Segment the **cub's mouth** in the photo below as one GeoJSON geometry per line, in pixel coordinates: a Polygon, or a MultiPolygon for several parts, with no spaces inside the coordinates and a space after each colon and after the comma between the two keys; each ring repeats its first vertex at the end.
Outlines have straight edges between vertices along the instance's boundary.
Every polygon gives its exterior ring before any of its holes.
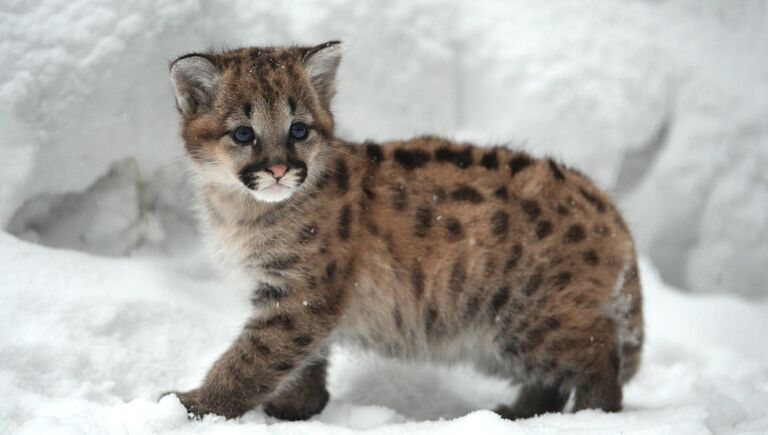
{"type": "Polygon", "coordinates": [[[300,185],[305,181],[307,174],[307,167],[305,163],[298,161],[293,161],[285,163],[277,162],[263,162],[251,164],[244,167],[239,173],[239,178],[247,189],[249,189],[254,198],[260,201],[273,203],[282,201],[289,198],[300,185]]]}

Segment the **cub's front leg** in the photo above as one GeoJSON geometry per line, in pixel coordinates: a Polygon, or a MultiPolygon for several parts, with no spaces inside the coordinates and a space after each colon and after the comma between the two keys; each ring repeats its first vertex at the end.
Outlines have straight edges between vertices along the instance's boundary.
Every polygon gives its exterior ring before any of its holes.
{"type": "Polygon", "coordinates": [[[296,300],[283,300],[266,303],[260,313],[248,321],[240,335],[226,352],[215,362],[200,387],[190,391],[176,394],[188,410],[197,417],[211,413],[231,418],[237,417],[260,404],[279,388],[285,380],[302,378],[300,371],[304,372],[308,366],[315,364],[323,358],[324,343],[336,323],[339,303],[327,297],[316,301],[296,300]]]}

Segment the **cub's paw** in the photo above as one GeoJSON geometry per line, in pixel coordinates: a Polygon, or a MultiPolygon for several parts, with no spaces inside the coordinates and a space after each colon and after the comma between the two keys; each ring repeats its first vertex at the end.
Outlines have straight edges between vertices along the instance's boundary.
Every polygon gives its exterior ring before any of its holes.
{"type": "Polygon", "coordinates": [[[211,414],[217,414],[217,412],[209,407],[204,405],[202,398],[202,396],[198,390],[194,390],[186,392],[179,392],[173,391],[162,394],[159,398],[162,398],[168,395],[175,395],[186,409],[188,413],[188,417],[191,419],[200,420],[204,415],[211,414]]]}
{"type": "Polygon", "coordinates": [[[264,404],[263,410],[269,416],[283,420],[294,421],[307,420],[313,416],[320,413],[326,405],[329,399],[329,394],[324,388],[321,390],[308,395],[288,394],[264,404]]]}

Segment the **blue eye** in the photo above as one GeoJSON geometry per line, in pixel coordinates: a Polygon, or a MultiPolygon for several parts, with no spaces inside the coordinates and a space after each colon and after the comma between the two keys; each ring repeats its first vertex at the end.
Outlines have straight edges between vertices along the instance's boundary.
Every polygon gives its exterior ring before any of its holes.
{"type": "Polygon", "coordinates": [[[309,129],[306,124],[299,122],[295,122],[290,127],[290,135],[292,139],[298,140],[302,140],[307,137],[309,133],[309,129]]]}
{"type": "Polygon", "coordinates": [[[252,143],[255,137],[254,131],[251,127],[245,126],[239,126],[234,129],[231,135],[234,141],[240,144],[244,145],[252,143]]]}

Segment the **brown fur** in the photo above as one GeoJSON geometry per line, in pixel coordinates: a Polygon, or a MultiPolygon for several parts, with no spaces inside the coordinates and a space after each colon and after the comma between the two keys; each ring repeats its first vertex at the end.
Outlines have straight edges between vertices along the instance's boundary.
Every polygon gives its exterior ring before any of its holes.
{"type": "Polygon", "coordinates": [[[402,142],[347,144],[333,137],[333,117],[329,110],[337,58],[335,42],[312,48],[254,48],[204,55],[218,70],[216,89],[209,95],[185,95],[184,71],[174,73],[183,118],[182,135],[195,167],[209,235],[223,263],[237,269],[253,286],[254,315],[230,349],[215,363],[200,388],[178,396],[195,415],[211,412],[233,418],[264,402],[269,414],[290,419],[305,418],[321,410],[328,398],[324,385],[326,348],[333,341],[354,343],[391,356],[444,363],[471,362],[487,373],[517,380],[525,385],[515,405],[497,410],[504,417],[517,418],[562,410],[570,391],[576,390],[575,409],[596,408],[617,412],[621,407],[621,387],[638,369],[643,331],[640,287],[632,238],[612,201],[584,176],[556,162],[505,148],[480,148],[435,137],[422,137],[402,142]],[[275,204],[258,201],[237,175],[259,161],[305,162],[308,173],[289,198],[275,204]],[[257,146],[234,145],[227,132],[239,124],[252,125],[260,138],[257,146]],[[294,143],[286,134],[294,119],[303,119],[313,128],[308,139],[294,143]],[[311,75],[313,56],[324,56],[318,75],[311,75]]]}

